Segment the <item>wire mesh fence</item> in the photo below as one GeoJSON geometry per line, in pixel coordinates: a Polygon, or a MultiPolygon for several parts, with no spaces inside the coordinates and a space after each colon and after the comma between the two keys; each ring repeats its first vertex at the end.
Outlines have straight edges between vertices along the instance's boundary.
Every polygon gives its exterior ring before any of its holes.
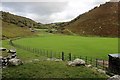
{"type": "Polygon", "coordinates": [[[88,66],[89,64],[93,66],[94,67],[101,68],[99,69],[104,69],[104,70],[108,68],[108,61],[106,60],[95,58],[90,57],[86,56],[82,56],[74,55],[71,53],[66,53],[62,51],[63,52],[56,52],[43,49],[32,48],[28,46],[27,47],[16,44],[14,44],[10,39],[9,44],[11,45],[18,48],[31,52],[37,54],[41,54],[39,55],[44,56],[48,58],[53,58],[60,59],[64,61],[72,61],[76,59],[77,58],[81,59],[85,61],[88,66]]]}

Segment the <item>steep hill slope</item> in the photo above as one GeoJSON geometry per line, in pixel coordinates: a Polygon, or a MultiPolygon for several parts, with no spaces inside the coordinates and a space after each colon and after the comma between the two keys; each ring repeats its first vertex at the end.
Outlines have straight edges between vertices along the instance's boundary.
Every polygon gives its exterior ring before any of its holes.
{"type": "Polygon", "coordinates": [[[36,22],[31,19],[24,17],[12,14],[8,12],[6,12],[0,11],[0,12],[2,15],[2,21],[9,23],[15,24],[16,25],[20,27],[33,27],[37,25],[37,22],[36,22]]]}
{"type": "Polygon", "coordinates": [[[73,20],[68,23],[67,24],[67,25],[62,28],[63,30],[63,34],[66,28],[67,29],[68,29],[77,34],[84,35],[88,35],[103,36],[117,37],[118,35],[118,25],[119,27],[118,19],[118,15],[120,15],[120,13],[118,13],[118,9],[120,9],[120,8],[117,7],[120,7],[118,4],[118,2],[108,2],[104,4],[103,4],[98,7],[96,7],[93,9],[79,16],[73,20]]]}
{"type": "Polygon", "coordinates": [[[2,39],[11,38],[17,37],[21,37],[33,35],[36,33],[31,32],[30,28],[32,28],[32,29],[38,25],[38,23],[28,18],[20,16],[15,15],[8,12],[6,12],[0,11],[1,16],[0,21],[1,19],[2,27],[1,25],[2,29],[2,39]]]}

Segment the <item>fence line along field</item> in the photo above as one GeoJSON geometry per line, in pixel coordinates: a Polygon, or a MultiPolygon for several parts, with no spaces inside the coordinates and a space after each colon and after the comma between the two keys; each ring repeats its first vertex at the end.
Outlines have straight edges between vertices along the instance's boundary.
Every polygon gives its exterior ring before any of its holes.
{"type": "Polygon", "coordinates": [[[73,36],[64,35],[52,34],[53,35],[47,34],[43,34],[45,35],[40,35],[36,37],[26,38],[19,39],[14,41],[14,43],[22,46],[34,48],[38,49],[42,49],[50,51],[56,52],[56,53],[64,51],[66,53],[64,54],[72,53],[72,55],[82,56],[86,56],[95,58],[108,59],[107,56],[108,54],[113,53],[118,53],[118,38],[113,38],[97,37],[89,37],[73,36]]]}
{"type": "Polygon", "coordinates": [[[44,56],[43,55],[28,51],[27,49],[25,50],[23,50],[27,47],[24,47],[24,49],[20,48],[15,46],[16,47],[11,46],[7,40],[2,41],[3,43],[3,47],[6,47],[7,49],[16,48],[17,50],[17,54],[18,58],[20,58],[24,63],[23,65],[17,66],[13,66],[13,67],[11,66],[3,69],[2,72],[2,78],[6,80],[12,79],[16,80],[14,79],[21,80],[26,79],[26,80],[30,78],[30,79],[37,78],[39,79],[44,78],[83,78],[87,79],[92,78],[99,78],[104,79],[106,80],[107,76],[107,75],[100,73],[97,71],[93,69],[85,67],[85,66],[76,67],[72,67],[65,65],[68,63],[65,61],[56,62],[54,61],[47,61],[48,57],[44,56]]]}

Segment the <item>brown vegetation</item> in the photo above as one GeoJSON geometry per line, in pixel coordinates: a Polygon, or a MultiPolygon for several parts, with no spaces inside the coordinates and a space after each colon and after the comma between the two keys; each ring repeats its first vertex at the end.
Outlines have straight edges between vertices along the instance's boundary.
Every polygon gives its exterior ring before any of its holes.
{"type": "Polygon", "coordinates": [[[120,3],[120,2],[108,2],[104,4],[103,4],[98,7],[96,7],[93,9],[79,16],[73,20],[68,23],[69,24],[63,27],[72,31],[72,32],[77,34],[84,35],[88,35],[103,36],[117,37],[118,35],[119,24],[120,25],[118,22],[119,21],[118,19],[118,15],[120,15],[119,11],[120,9],[118,3],[120,3]]]}

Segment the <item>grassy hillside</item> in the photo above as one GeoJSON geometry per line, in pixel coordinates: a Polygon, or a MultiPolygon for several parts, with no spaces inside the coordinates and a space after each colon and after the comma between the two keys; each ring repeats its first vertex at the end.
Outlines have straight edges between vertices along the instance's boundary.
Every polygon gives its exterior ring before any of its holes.
{"type": "Polygon", "coordinates": [[[9,23],[2,21],[2,35],[3,39],[8,38],[21,37],[29,36],[34,34],[36,33],[31,32],[29,28],[25,27],[20,27],[14,24],[10,23],[9,23]]]}
{"type": "Polygon", "coordinates": [[[8,12],[6,12],[0,11],[0,14],[2,14],[2,21],[9,23],[15,24],[16,25],[20,27],[35,27],[37,24],[37,22],[36,22],[31,19],[24,17],[12,14],[8,12]]]}
{"type": "MultiPolygon", "coordinates": [[[[70,22],[66,24],[69,24],[65,26],[64,29],[68,29],[77,34],[84,35],[91,35],[100,36],[104,36],[117,37],[118,35],[118,28],[120,24],[118,23],[119,19],[118,21],[118,15],[120,15],[118,12],[118,8],[119,10],[120,8],[117,7],[119,7],[118,2],[108,2],[104,4],[103,4],[98,7],[96,7],[93,9],[79,16],[70,22]]],[[[64,34],[64,31],[63,32],[64,34]]]]}
{"type": "Polygon", "coordinates": [[[38,26],[38,23],[28,18],[16,15],[12,14],[8,12],[6,12],[0,11],[1,16],[0,20],[2,24],[1,28],[2,26],[2,39],[7,39],[5,38],[9,39],[7,38],[23,37],[28,36],[35,34],[36,33],[31,32],[31,30],[29,28],[35,29],[33,28],[38,26]]]}

